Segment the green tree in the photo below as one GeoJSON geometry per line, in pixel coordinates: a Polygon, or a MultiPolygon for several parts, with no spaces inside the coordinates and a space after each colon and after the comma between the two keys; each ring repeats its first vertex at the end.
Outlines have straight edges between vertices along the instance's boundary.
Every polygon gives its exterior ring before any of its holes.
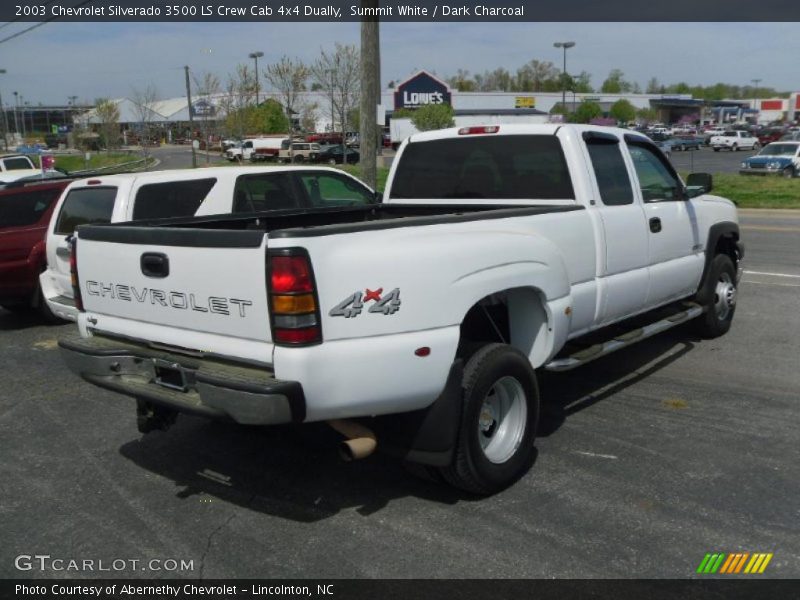
{"type": "Polygon", "coordinates": [[[95,108],[95,113],[99,126],[100,141],[101,145],[108,149],[116,148],[119,144],[120,132],[119,127],[120,111],[117,103],[107,98],[96,99],[95,108]]]}
{"type": "Polygon", "coordinates": [[[646,124],[654,122],[658,119],[658,115],[655,109],[649,108],[643,108],[636,111],[636,116],[639,121],[646,124]]]}
{"type": "Polygon", "coordinates": [[[588,123],[593,119],[602,117],[603,113],[601,106],[597,103],[592,101],[582,101],[579,105],[576,110],[571,116],[570,121],[576,123],[588,123]]]}
{"type": "Polygon", "coordinates": [[[255,108],[256,112],[256,118],[259,131],[266,134],[287,133],[290,128],[290,123],[283,106],[274,99],[268,99],[255,108]]]}
{"type": "Polygon", "coordinates": [[[429,104],[416,109],[411,117],[411,121],[416,128],[421,131],[426,131],[451,127],[455,125],[453,108],[448,104],[429,104]]]}
{"type": "Polygon", "coordinates": [[[624,73],[619,69],[613,69],[607,78],[603,83],[601,89],[602,93],[609,93],[613,94],[630,92],[632,89],[632,84],[624,79],[624,73]]]}
{"type": "Polygon", "coordinates": [[[621,123],[626,123],[634,120],[636,116],[636,109],[627,99],[620,99],[611,106],[609,113],[612,118],[621,123]]]}

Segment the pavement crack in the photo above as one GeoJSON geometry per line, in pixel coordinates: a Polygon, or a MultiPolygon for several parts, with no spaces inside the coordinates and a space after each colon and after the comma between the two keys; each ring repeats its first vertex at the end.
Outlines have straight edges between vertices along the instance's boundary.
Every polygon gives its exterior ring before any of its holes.
{"type": "Polygon", "coordinates": [[[220,532],[230,524],[232,520],[236,518],[236,514],[232,514],[219,526],[210,533],[207,539],[206,547],[200,560],[199,580],[204,578],[205,561],[210,549],[213,538],[220,532]]]}

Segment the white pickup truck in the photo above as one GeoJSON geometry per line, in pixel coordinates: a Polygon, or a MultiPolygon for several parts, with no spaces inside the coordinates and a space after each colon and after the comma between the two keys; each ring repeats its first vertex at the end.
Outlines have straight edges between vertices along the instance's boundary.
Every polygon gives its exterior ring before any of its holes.
{"type": "Polygon", "coordinates": [[[42,172],[27,155],[20,154],[14,155],[0,155],[0,185],[13,182],[23,178],[33,177],[38,175],[41,176],[42,172]]]}
{"type": "Polygon", "coordinates": [[[323,198],[316,198],[324,206],[335,206],[353,201],[361,203],[372,199],[374,192],[357,179],[339,170],[323,167],[280,167],[270,168],[250,167],[221,167],[192,170],[170,170],[102,176],[78,180],[70,184],[60,196],[49,224],[46,244],[47,268],[40,276],[40,285],[47,307],[54,316],[66,320],[76,320],[78,312],[75,306],[69,271],[70,239],[78,225],[130,221],[147,221],[169,217],[253,212],[314,207],[312,198],[301,194],[287,195],[286,190],[314,185],[330,192],[323,198]]]}
{"type": "Polygon", "coordinates": [[[743,252],[734,204],[710,194],[711,176],[691,175],[688,189],[659,150],[645,136],[617,129],[568,125],[494,125],[414,134],[403,143],[390,172],[381,204],[244,216],[174,219],[147,227],[125,224],[78,228],[72,270],[80,311],[78,336],[59,342],[68,367],[91,383],[136,398],[140,431],[168,427],[180,411],[251,424],[328,421],[348,438],[342,447],[357,458],[370,452],[374,443],[458,487],[479,494],[490,494],[517,480],[531,465],[539,406],[536,370],[567,370],[692,319],[706,337],[723,335],[731,325],[743,252]],[[589,332],[606,335],[601,343],[582,344],[589,332]]]}
{"type": "Polygon", "coordinates": [[[743,130],[734,130],[732,131],[726,131],[718,135],[712,136],[709,141],[709,144],[716,153],[722,149],[727,149],[731,151],[737,151],[743,149],[754,150],[760,147],[758,139],[747,131],[743,130]]]}

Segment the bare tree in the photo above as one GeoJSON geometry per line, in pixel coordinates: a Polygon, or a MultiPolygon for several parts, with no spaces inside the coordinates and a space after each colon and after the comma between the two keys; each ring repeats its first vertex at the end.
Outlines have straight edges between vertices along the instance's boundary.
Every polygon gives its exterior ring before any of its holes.
{"type": "Polygon", "coordinates": [[[225,114],[225,128],[228,134],[243,138],[251,126],[248,108],[252,107],[254,103],[256,85],[254,72],[245,64],[239,64],[233,74],[229,75],[225,88],[225,92],[220,101],[220,108],[225,114]]]}
{"type": "Polygon", "coordinates": [[[148,143],[150,140],[152,123],[156,120],[157,114],[154,110],[154,106],[157,96],[157,90],[152,84],[148,84],[144,89],[133,88],[131,98],[133,105],[133,111],[137,121],[138,135],[143,155],[148,157],[148,143]]]}
{"type": "Polygon", "coordinates": [[[284,55],[277,63],[267,65],[263,73],[266,79],[277,92],[291,124],[294,124],[294,115],[302,113],[302,108],[298,102],[301,92],[305,91],[310,74],[310,70],[303,62],[298,59],[293,60],[284,55]]]}
{"type": "Polygon", "coordinates": [[[356,46],[336,43],[334,51],[328,52],[321,50],[320,56],[310,68],[312,79],[330,96],[331,104],[332,130],[335,130],[335,123],[338,118],[342,131],[342,147],[344,152],[344,131],[350,111],[358,105],[360,98],[360,55],[356,46]]]}
{"type": "Polygon", "coordinates": [[[220,82],[217,76],[209,72],[205,72],[198,76],[193,76],[196,92],[197,101],[195,103],[195,107],[190,107],[190,110],[195,110],[194,116],[199,118],[199,122],[202,135],[206,145],[206,163],[210,161],[209,154],[211,143],[211,139],[217,132],[217,122],[218,116],[215,101],[215,97],[220,93],[220,82]]]}

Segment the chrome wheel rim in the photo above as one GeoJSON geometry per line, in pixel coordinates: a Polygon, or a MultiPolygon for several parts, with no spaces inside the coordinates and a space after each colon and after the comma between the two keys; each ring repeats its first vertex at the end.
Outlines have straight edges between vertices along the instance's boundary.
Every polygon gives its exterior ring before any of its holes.
{"type": "Polygon", "coordinates": [[[527,406],[524,389],[518,380],[506,375],[494,383],[484,398],[478,418],[477,428],[478,437],[483,453],[489,461],[495,464],[502,464],[511,458],[519,447],[524,435],[527,421],[527,406]]]}
{"type": "Polygon", "coordinates": [[[715,288],[715,302],[714,306],[716,315],[719,321],[725,321],[735,306],[737,290],[728,272],[721,274],[715,288]]]}

